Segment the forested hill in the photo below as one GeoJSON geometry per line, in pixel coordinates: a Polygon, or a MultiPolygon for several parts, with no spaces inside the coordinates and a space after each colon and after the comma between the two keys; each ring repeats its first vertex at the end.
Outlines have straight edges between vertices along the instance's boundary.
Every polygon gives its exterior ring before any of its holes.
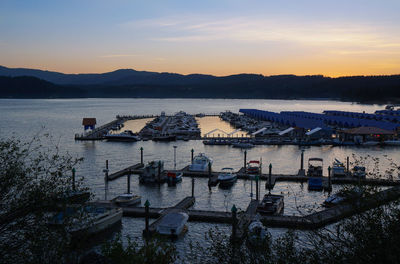
{"type": "Polygon", "coordinates": [[[400,75],[382,76],[362,76],[331,78],[318,75],[314,76],[301,76],[289,75],[267,76],[252,74],[243,74],[220,77],[208,75],[183,75],[167,73],[139,72],[132,70],[123,70],[102,74],[84,75],[84,79],[69,79],[70,75],[48,72],[52,76],[64,76],[62,82],[56,83],[41,77],[46,77],[44,71],[24,69],[23,73],[31,74],[40,73],[40,79],[35,76],[18,76],[17,72],[7,71],[8,68],[1,67],[0,72],[0,98],[53,98],[108,97],[187,98],[254,98],[277,99],[288,99],[305,98],[312,99],[321,98],[360,102],[400,102],[400,75]]]}

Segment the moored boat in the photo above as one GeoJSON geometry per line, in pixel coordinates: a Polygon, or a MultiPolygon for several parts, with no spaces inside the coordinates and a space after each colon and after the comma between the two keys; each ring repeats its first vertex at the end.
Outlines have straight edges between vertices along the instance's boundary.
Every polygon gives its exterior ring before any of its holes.
{"type": "Polygon", "coordinates": [[[150,161],[144,168],[142,172],[139,176],[139,179],[140,183],[163,183],[166,181],[166,177],[164,173],[163,174],[164,166],[164,162],[162,161],[150,161]]]}
{"type": "Polygon", "coordinates": [[[182,181],[182,179],[183,173],[181,172],[168,172],[167,175],[167,180],[169,184],[175,184],[182,181]]]}
{"type": "Polygon", "coordinates": [[[126,193],[118,196],[114,199],[115,203],[116,203],[121,206],[129,206],[136,205],[141,203],[141,196],[132,194],[130,193],[126,193]]]}
{"type": "Polygon", "coordinates": [[[221,172],[218,176],[218,180],[220,188],[221,187],[225,187],[232,186],[237,180],[237,175],[233,172],[233,168],[223,168],[221,172]]]}
{"type": "Polygon", "coordinates": [[[121,133],[115,134],[107,133],[109,134],[105,135],[105,139],[107,139],[107,141],[129,141],[133,142],[141,140],[140,139],[140,137],[132,132],[131,130],[126,130],[121,133]]]}
{"type": "Polygon", "coordinates": [[[208,171],[209,167],[209,165],[212,165],[212,159],[208,158],[204,153],[200,153],[193,158],[193,162],[192,163],[189,167],[189,171],[196,171],[203,172],[208,171]]]}
{"type": "Polygon", "coordinates": [[[308,183],[308,189],[311,190],[322,190],[323,188],[322,178],[323,166],[323,159],[319,158],[310,158],[308,162],[308,167],[307,176],[309,176],[308,183]]]}
{"type": "Polygon", "coordinates": [[[241,142],[236,142],[238,143],[234,143],[233,142],[232,147],[237,148],[252,148],[255,146],[251,143],[241,142]]]}
{"type": "Polygon", "coordinates": [[[400,140],[385,140],[384,143],[385,145],[394,146],[400,146],[400,140]]]}
{"type": "Polygon", "coordinates": [[[280,214],[283,212],[284,204],[284,196],[282,195],[276,195],[268,193],[267,195],[266,193],[263,199],[257,207],[257,211],[261,214],[265,214],[272,215],[280,214]]]}
{"type": "Polygon", "coordinates": [[[183,231],[189,217],[185,212],[171,212],[162,217],[162,218],[156,228],[156,232],[162,235],[166,235],[170,236],[175,237],[179,236],[183,231]]]}
{"type": "Polygon", "coordinates": [[[362,196],[363,192],[364,191],[360,188],[356,187],[349,190],[343,190],[330,196],[324,201],[323,206],[328,207],[332,207],[343,203],[362,196]]]}
{"type": "Polygon", "coordinates": [[[365,167],[361,166],[354,166],[352,176],[353,174],[353,177],[364,179],[366,178],[366,172],[365,167]]]}
{"type": "Polygon", "coordinates": [[[250,160],[247,164],[246,172],[249,174],[258,174],[260,171],[260,161],[256,160],[250,160]]]}
{"type": "Polygon", "coordinates": [[[92,206],[87,206],[84,208],[67,207],[67,210],[64,212],[58,212],[49,222],[49,224],[54,226],[67,224],[67,231],[71,234],[73,238],[79,238],[83,236],[93,235],[99,233],[121,221],[123,213],[122,208],[107,208],[92,206]],[[84,214],[85,218],[81,218],[82,213],[78,210],[84,210],[84,214]]]}
{"type": "Polygon", "coordinates": [[[336,159],[335,160],[333,163],[332,170],[332,176],[337,177],[341,177],[346,175],[345,167],[343,163],[336,159]]]}

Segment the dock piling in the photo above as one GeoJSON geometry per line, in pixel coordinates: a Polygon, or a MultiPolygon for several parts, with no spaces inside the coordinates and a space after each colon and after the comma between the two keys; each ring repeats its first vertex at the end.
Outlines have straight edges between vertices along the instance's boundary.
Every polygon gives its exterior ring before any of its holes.
{"type": "Polygon", "coordinates": [[[141,163],[143,166],[143,147],[141,147],[140,150],[141,163]]]}
{"type": "Polygon", "coordinates": [[[146,236],[149,235],[149,208],[150,204],[148,200],[147,199],[144,205],[145,205],[145,232],[144,232],[146,236]]]}
{"type": "Polygon", "coordinates": [[[269,168],[268,181],[268,185],[269,193],[271,192],[272,184],[272,165],[270,162],[269,168]]]}
{"type": "Polygon", "coordinates": [[[191,161],[193,164],[194,154],[194,149],[191,149],[191,161]]]}
{"type": "Polygon", "coordinates": [[[259,198],[259,176],[257,175],[255,176],[256,186],[256,199],[258,202],[259,198]]]}
{"type": "Polygon", "coordinates": [[[106,160],[106,169],[103,170],[103,171],[105,174],[104,180],[105,182],[105,200],[107,200],[108,183],[108,171],[109,173],[108,166],[108,160],[106,160]]]}
{"type": "Polygon", "coordinates": [[[328,191],[330,192],[332,190],[331,179],[331,168],[329,165],[328,170],[328,191]]]}
{"type": "Polygon", "coordinates": [[[235,205],[233,205],[231,209],[232,215],[232,232],[231,239],[233,242],[236,238],[237,228],[237,209],[235,205]]]}
{"type": "Polygon", "coordinates": [[[244,166],[243,166],[245,173],[246,171],[246,164],[247,154],[247,150],[244,150],[244,166]]]}
{"type": "Polygon", "coordinates": [[[350,173],[349,166],[349,158],[348,155],[346,160],[347,162],[347,173],[349,174],[350,173]]]}
{"type": "Polygon", "coordinates": [[[192,176],[192,197],[194,197],[194,190],[195,180],[192,176]]]}
{"type": "Polygon", "coordinates": [[[76,172],[75,168],[72,168],[72,190],[75,191],[75,172],[76,172]]]}
{"type": "Polygon", "coordinates": [[[159,161],[158,164],[158,182],[160,185],[161,181],[161,161],[159,161]]]}

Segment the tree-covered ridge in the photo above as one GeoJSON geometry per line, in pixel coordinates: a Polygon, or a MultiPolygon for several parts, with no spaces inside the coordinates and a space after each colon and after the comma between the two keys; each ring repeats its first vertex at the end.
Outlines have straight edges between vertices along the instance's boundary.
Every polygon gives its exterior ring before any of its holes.
{"type": "Polygon", "coordinates": [[[159,77],[164,73],[155,73],[152,78],[140,78],[121,84],[125,82],[118,81],[87,85],[82,84],[68,85],[56,84],[30,76],[11,77],[7,76],[0,76],[0,98],[85,98],[89,97],[110,98],[126,97],[131,98],[216,98],[283,99],[336,99],[346,101],[391,103],[400,101],[400,75],[382,76],[361,76],[333,78],[321,76],[297,76],[291,75],[271,76],[267,77],[262,75],[244,74],[220,77],[197,75],[177,75],[172,79],[159,77]]]}

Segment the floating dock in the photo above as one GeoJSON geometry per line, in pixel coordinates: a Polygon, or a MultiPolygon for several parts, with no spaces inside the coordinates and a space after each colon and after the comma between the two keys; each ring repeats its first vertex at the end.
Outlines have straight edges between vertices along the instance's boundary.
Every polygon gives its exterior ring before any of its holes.
{"type": "MultiPolygon", "coordinates": [[[[349,176],[343,176],[341,177],[331,177],[331,184],[358,184],[382,186],[396,186],[400,185],[400,181],[383,179],[373,178],[359,179],[355,177],[349,176]]],[[[271,186],[269,186],[269,176],[268,174],[258,174],[260,180],[266,181],[266,190],[269,187],[272,189],[278,181],[308,182],[309,177],[305,175],[285,174],[271,174],[271,186]]],[[[201,172],[197,172],[189,171],[189,165],[180,170],[165,170],[161,173],[165,174],[169,171],[182,172],[184,177],[190,177],[209,178],[209,182],[210,186],[216,186],[218,183],[218,175],[222,172],[216,172],[212,171],[211,173],[207,171],[201,172]]],[[[111,181],[128,174],[140,174],[142,171],[143,164],[139,163],[128,167],[109,175],[107,180],[111,181]]],[[[248,180],[255,176],[254,174],[247,174],[242,167],[236,174],[238,179],[243,179],[248,180]]],[[[323,184],[325,187],[328,186],[329,177],[323,175],[323,184]]]]}
{"type": "MultiPolygon", "coordinates": [[[[298,229],[306,229],[310,230],[320,228],[356,214],[358,214],[400,198],[400,186],[395,186],[371,195],[361,199],[357,199],[350,203],[343,204],[304,216],[297,216],[279,215],[263,216],[261,221],[269,227],[278,227],[298,229]]],[[[187,209],[193,205],[195,201],[194,197],[186,197],[175,206],[168,208],[149,208],[149,218],[159,218],[171,211],[176,210],[185,210],[189,216],[189,221],[224,223],[232,224],[232,213],[228,212],[201,210],[195,210],[187,209]]],[[[238,213],[238,228],[237,237],[243,236],[248,225],[255,215],[258,201],[252,200],[244,213],[238,213]]],[[[124,216],[129,217],[145,217],[145,207],[122,207],[124,216]]],[[[108,201],[95,201],[94,204],[106,207],[119,207],[115,203],[108,201]]],[[[157,220],[151,225],[154,231],[157,224],[157,220]]]]}

